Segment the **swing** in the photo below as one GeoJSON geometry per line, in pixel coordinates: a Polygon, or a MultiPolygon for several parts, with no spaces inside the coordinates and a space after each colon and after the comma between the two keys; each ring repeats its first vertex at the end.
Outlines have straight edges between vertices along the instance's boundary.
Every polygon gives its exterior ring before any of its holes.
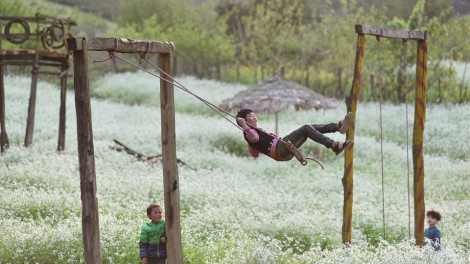
{"type": "MultiPolygon", "coordinates": [[[[177,81],[170,75],[148,60],[146,56],[150,48],[150,41],[146,40],[148,43],[148,47],[146,52],[140,54],[140,58],[139,63],[141,63],[142,59],[169,78],[169,80],[137,65],[120,57],[116,55],[116,51],[118,47],[118,40],[116,37],[112,37],[115,39],[115,47],[114,51],[109,51],[109,58],[102,60],[94,60],[94,62],[104,62],[116,58],[145,72],[179,88],[180,89],[194,96],[232,124],[239,129],[243,131],[243,129],[241,128],[226,116],[224,115],[228,115],[235,119],[237,118],[228,112],[211,103],[203,98],[195,94],[187,88],[177,81]]],[[[277,140],[286,144],[286,148],[291,152],[302,165],[307,165],[307,160],[312,160],[318,164],[323,170],[324,168],[321,162],[314,158],[308,158],[294,146],[294,144],[289,141],[285,142],[280,138],[277,140]]],[[[255,127],[251,124],[247,123],[255,128],[257,131],[262,131],[255,127]]],[[[273,135],[270,136],[274,137],[273,135]]]]}
{"type": "MultiPolygon", "coordinates": [[[[380,36],[376,36],[378,47],[379,84],[380,125],[381,151],[381,169],[382,191],[382,204],[383,226],[383,239],[386,239],[385,219],[384,184],[384,175],[383,152],[383,137],[382,114],[382,92],[381,57],[380,40],[380,36]]],[[[407,40],[402,38],[402,43],[404,44],[405,54],[405,63],[404,67],[405,75],[405,93],[406,123],[406,139],[407,161],[407,189],[408,211],[408,223],[409,239],[411,239],[411,223],[410,200],[410,193],[409,182],[410,178],[409,171],[409,149],[408,116],[408,85],[407,62],[407,40]]]]}

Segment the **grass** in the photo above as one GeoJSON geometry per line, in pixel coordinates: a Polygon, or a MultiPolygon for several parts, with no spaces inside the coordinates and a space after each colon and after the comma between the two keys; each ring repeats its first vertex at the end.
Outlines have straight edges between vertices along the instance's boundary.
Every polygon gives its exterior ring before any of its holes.
{"type": "MultiPolygon", "coordinates": [[[[189,165],[179,167],[183,256],[185,263],[465,263],[470,261],[470,226],[468,220],[470,204],[470,145],[466,139],[470,125],[470,105],[429,105],[427,109],[424,143],[426,209],[435,208],[441,210],[444,219],[438,224],[443,236],[443,252],[435,253],[428,248],[415,247],[408,237],[408,221],[405,105],[383,105],[385,212],[387,239],[382,239],[382,218],[379,107],[377,103],[360,103],[357,111],[354,166],[353,244],[348,249],[341,244],[343,197],[342,179],[344,160],[327,149],[323,150],[324,171],[312,162],[305,167],[296,162],[275,162],[264,156],[254,160],[243,152],[245,144],[241,132],[191,96],[175,90],[177,156],[189,165]]],[[[59,113],[59,91],[57,86],[39,81],[33,146],[27,149],[23,148],[30,83],[30,77],[9,76],[5,78],[6,121],[10,147],[0,159],[0,263],[83,263],[81,224],[81,207],[76,134],[76,122],[73,91],[67,94],[67,126],[65,152],[56,154],[59,113]]],[[[100,210],[100,228],[103,263],[139,263],[138,240],[140,229],[146,221],[145,209],[150,202],[163,203],[162,164],[148,164],[137,161],[131,156],[109,149],[115,138],[139,152],[156,154],[161,152],[161,141],[158,79],[138,73],[105,76],[91,85],[93,94],[101,98],[92,99],[92,112],[97,184],[100,210]],[[131,98],[140,98],[137,104],[122,94],[129,94],[131,98]]],[[[288,111],[280,114],[280,135],[286,134],[305,122],[337,122],[347,111],[341,104],[337,109],[322,111],[288,111]]],[[[180,77],[179,81],[195,93],[216,104],[247,87],[185,77],[180,77]]],[[[274,116],[258,115],[259,123],[269,131],[274,131],[274,116]]],[[[312,148],[319,145],[309,142],[300,149],[310,157],[312,148]]],[[[410,141],[414,108],[410,105],[410,141]]],[[[332,138],[340,141],[345,136],[334,134],[332,138]]]]}

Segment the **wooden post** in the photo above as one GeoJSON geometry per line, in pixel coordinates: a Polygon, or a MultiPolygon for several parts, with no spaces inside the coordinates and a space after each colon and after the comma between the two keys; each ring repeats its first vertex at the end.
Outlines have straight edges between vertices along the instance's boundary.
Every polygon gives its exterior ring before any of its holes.
{"type": "MultiPolygon", "coordinates": [[[[180,215],[179,182],[176,152],[175,129],[174,91],[172,87],[174,86],[160,79],[161,114],[162,149],[163,157],[162,161],[163,165],[164,202],[165,208],[166,234],[168,238],[167,245],[167,256],[169,264],[179,264],[183,262],[180,222],[180,215]]],[[[172,76],[172,53],[159,55],[159,67],[165,72],[172,76]]],[[[163,77],[165,74],[159,74],[163,77]]]]}
{"type": "Polygon", "coordinates": [[[89,87],[88,60],[87,55],[86,41],[84,37],[82,40],[83,49],[73,51],[75,100],[77,121],[77,136],[79,161],[81,196],[82,206],[82,226],[85,263],[90,264],[101,263],[100,234],[99,231],[99,225],[98,202],[96,196],[96,178],[93,139],[92,126],[91,107],[89,87]]]}
{"type": "Polygon", "coordinates": [[[4,82],[4,65],[0,64],[0,116],[1,130],[0,135],[1,153],[5,153],[4,152],[9,146],[9,142],[6,130],[5,119],[5,103],[4,82]]]}
{"type": "MultiPolygon", "coordinates": [[[[2,155],[9,145],[9,142],[6,130],[5,119],[5,103],[4,82],[4,65],[2,64],[3,60],[0,60],[0,131],[0,142],[1,146],[0,147],[2,155]]],[[[0,49],[2,49],[2,35],[3,29],[2,24],[0,21],[0,49]]],[[[2,16],[2,13],[0,13],[0,16],[2,16]]]]}
{"type": "MultiPolygon", "coordinates": [[[[342,180],[344,192],[343,220],[342,235],[343,244],[351,244],[352,209],[353,203],[353,161],[354,145],[345,150],[344,176],[342,180]]],[[[354,77],[350,94],[346,99],[347,112],[352,112],[356,117],[357,103],[361,88],[362,69],[366,42],[365,34],[358,34],[355,64],[354,77]]],[[[355,121],[347,133],[347,140],[354,139],[355,133],[355,121]]]]}
{"type": "Polygon", "coordinates": [[[427,80],[427,64],[428,42],[428,34],[426,30],[424,40],[418,41],[417,50],[418,55],[417,59],[416,76],[415,112],[413,134],[413,158],[414,180],[414,219],[415,237],[416,245],[423,246],[424,244],[424,231],[425,211],[424,188],[424,169],[423,146],[423,138],[426,113],[426,102],[427,80]]]}
{"type": "MultiPolygon", "coordinates": [[[[61,89],[60,102],[61,100],[60,109],[59,125],[58,146],[57,151],[63,151],[65,147],[65,143],[66,121],[66,100],[67,78],[67,74],[64,74],[61,78],[61,89]]],[[[68,68],[68,57],[63,63],[61,68],[61,72],[65,72],[68,68]]]]}

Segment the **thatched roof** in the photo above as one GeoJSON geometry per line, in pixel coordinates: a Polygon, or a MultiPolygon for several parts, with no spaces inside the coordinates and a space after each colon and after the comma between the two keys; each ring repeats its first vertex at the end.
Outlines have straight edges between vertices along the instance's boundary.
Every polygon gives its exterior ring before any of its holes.
{"type": "Polygon", "coordinates": [[[286,109],[290,106],[295,106],[296,108],[309,109],[314,108],[318,110],[322,108],[325,109],[336,108],[337,106],[333,99],[327,98],[320,94],[293,81],[287,80],[280,76],[274,76],[260,82],[248,89],[237,93],[234,97],[224,100],[220,106],[224,110],[229,111],[233,109],[238,110],[244,108],[250,108],[254,111],[260,113],[277,113],[286,109]]]}

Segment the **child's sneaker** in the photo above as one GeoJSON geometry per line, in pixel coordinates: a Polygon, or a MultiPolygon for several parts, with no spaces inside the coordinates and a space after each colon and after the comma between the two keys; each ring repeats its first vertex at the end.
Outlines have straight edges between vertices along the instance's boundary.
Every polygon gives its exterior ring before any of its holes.
{"type": "Polygon", "coordinates": [[[350,112],[345,116],[343,124],[342,121],[341,123],[342,119],[338,124],[338,129],[341,134],[345,134],[349,129],[352,124],[353,124],[354,120],[354,114],[351,112],[350,112]]]}

